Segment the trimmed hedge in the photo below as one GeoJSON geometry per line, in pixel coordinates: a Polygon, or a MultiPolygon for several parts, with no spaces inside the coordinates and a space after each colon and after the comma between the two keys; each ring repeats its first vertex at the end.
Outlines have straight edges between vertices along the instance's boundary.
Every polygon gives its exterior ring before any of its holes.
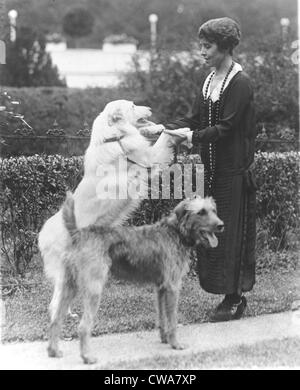
{"type": "Polygon", "coordinates": [[[67,189],[74,190],[80,181],[82,173],[82,157],[65,158],[59,155],[49,156],[45,156],[35,155],[35,156],[4,159],[0,160],[0,180],[1,186],[0,205],[2,218],[1,221],[1,246],[2,254],[12,270],[18,274],[22,274],[31,260],[33,255],[37,250],[36,241],[36,237],[45,220],[56,212],[63,200],[67,189]]]}
{"type": "Polygon", "coordinates": [[[293,232],[299,225],[298,181],[299,175],[299,152],[274,153],[258,152],[256,155],[256,172],[258,181],[259,189],[257,193],[257,214],[259,227],[261,234],[260,238],[265,237],[265,244],[271,249],[275,250],[285,248],[292,245],[293,237],[293,232]]]}
{"type": "MultiPolygon", "coordinates": [[[[36,236],[45,220],[56,212],[65,198],[66,189],[74,190],[82,178],[82,157],[65,158],[59,155],[46,156],[40,155],[26,157],[10,158],[0,160],[0,180],[2,187],[0,202],[1,211],[2,253],[13,271],[22,274],[36,251],[36,236]]],[[[286,153],[256,153],[256,171],[259,187],[257,194],[258,251],[269,250],[292,249],[297,241],[297,232],[299,228],[298,192],[297,183],[299,171],[299,153],[293,152],[286,153]]],[[[128,223],[136,225],[154,222],[170,211],[179,200],[152,200],[146,199],[140,208],[128,223]]],[[[179,158],[179,162],[187,163],[198,162],[194,157],[192,161],[190,156],[179,158]]]]}

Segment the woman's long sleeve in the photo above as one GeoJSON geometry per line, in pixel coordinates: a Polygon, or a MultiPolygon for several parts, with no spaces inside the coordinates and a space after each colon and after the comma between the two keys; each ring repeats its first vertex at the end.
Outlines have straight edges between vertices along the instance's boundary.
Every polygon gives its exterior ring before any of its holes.
{"type": "Polygon", "coordinates": [[[225,99],[223,115],[218,124],[199,131],[193,131],[192,142],[194,146],[200,143],[216,142],[219,139],[230,135],[234,128],[236,128],[241,119],[246,107],[252,98],[252,87],[248,78],[240,78],[233,83],[230,91],[229,92],[229,96],[225,99]]]}

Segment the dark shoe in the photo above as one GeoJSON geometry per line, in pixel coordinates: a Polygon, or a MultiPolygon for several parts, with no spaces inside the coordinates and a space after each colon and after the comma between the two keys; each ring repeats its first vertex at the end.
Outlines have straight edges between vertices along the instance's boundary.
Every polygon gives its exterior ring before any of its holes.
{"type": "Polygon", "coordinates": [[[219,322],[224,321],[237,320],[241,318],[244,312],[247,305],[247,301],[245,297],[243,295],[240,300],[240,302],[236,303],[231,302],[225,298],[217,307],[215,311],[211,317],[210,318],[210,322],[219,322]]]}

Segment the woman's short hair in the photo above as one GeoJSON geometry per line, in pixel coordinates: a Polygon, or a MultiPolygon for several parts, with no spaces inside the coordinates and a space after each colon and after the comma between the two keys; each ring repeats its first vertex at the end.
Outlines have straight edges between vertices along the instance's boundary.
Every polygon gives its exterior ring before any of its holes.
{"type": "Polygon", "coordinates": [[[221,18],[213,19],[207,21],[202,25],[201,25],[198,31],[198,37],[203,38],[212,43],[216,43],[220,50],[224,50],[229,49],[230,54],[232,54],[233,49],[239,44],[241,36],[241,32],[240,27],[238,23],[232,19],[228,17],[221,18]]]}

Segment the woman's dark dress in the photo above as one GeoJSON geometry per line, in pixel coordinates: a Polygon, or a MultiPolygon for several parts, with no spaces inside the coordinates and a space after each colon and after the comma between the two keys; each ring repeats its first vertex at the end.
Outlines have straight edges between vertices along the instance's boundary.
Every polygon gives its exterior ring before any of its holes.
{"type": "Polygon", "coordinates": [[[168,124],[167,128],[173,129],[183,127],[190,127],[193,132],[193,145],[200,145],[201,158],[205,169],[205,195],[212,195],[216,202],[218,215],[223,221],[225,225],[225,232],[218,235],[219,241],[217,248],[207,250],[200,248],[198,252],[198,272],[201,287],[209,293],[224,294],[239,293],[251,290],[255,282],[255,182],[252,164],[254,160],[255,140],[256,133],[253,94],[249,77],[242,70],[232,78],[224,91],[221,101],[219,123],[214,125],[216,119],[213,108],[212,127],[208,126],[208,106],[204,101],[202,92],[203,82],[200,87],[200,93],[194,104],[192,116],[168,124]],[[215,173],[211,191],[208,186],[209,162],[209,143],[212,143],[215,150],[215,173]]]}

